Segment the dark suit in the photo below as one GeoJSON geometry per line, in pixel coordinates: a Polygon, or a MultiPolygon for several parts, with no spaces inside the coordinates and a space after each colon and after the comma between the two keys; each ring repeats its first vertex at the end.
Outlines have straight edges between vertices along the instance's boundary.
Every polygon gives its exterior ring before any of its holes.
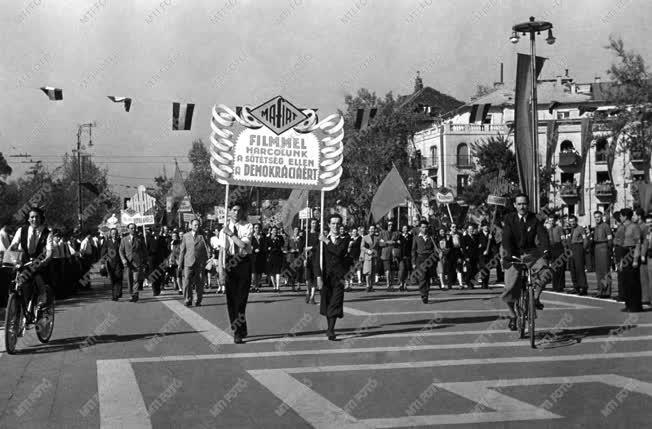
{"type": "Polygon", "coordinates": [[[188,232],[182,236],[179,258],[179,267],[183,274],[183,290],[186,303],[191,303],[193,296],[193,286],[195,287],[197,295],[197,302],[201,303],[203,296],[203,280],[202,276],[208,259],[207,245],[202,234],[197,233],[193,236],[193,232],[188,232]]]}
{"type": "Polygon", "coordinates": [[[477,245],[478,267],[480,270],[480,277],[482,288],[488,288],[490,270],[488,266],[493,256],[493,252],[495,245],[494,237],[488,232],[485,236],[485,233],[481,231],[477,236],[477,245]],[[486,255],[483,253],[488,250],[486,255]]]}
{"type": "Polygon", "coordinates": [[[147,249],[143,239],[137,235],[133,236],[129,235],[122,239],[120,243],[119,252],[123,265],[127,272],[129,292],[132,296],[137,296],[139,288],[141,287],[144,279],[144,272],[147,262],[147,249]],[[136,288],[134,291],[134,283],[136,283],[136,288]]]}
{"type": "Polygon", "coordinates": [[[464,259],[463,266],[463,279],[466,286],[473,287],[472,280],[475,275],[478,262],[477,257],[478,244],[477,235],[472,235],[466,234],[461,237],[461,248],[464,259]]]}
{"type": "Polygon", "coordinates": [[[108,238],[104,242],[101,249],[101,258],[106,268],[110,280],[112,284],[112,298],[115,300],[119,299],[122,295],[123,265],[119,254],[120,246],[120,240],[108,238]]]}
{"type": "Polygon", "coordinates": [[[550,249],[550,245],[548,233],[543,224],[534,213],[529,212],[525,217],[525,222],[522,222],[516,211],[505,216],[502,243],[505,261],[505,289],[501,297],[507,302],[515,302],[520,295],[521,288],[516,286],[521,276],[519,270],[514,267],[507,260],[513,256],[523,259],[535,273],[545,265],[543,257],[543,252],[550,249]]]}
{"type": "Polygon", "coordinates": [[[348,240],[337,238],[334,244],[329,236],[328,243],[323,243],[323,250],[324,254],[323,263],[323,286],[321,290],[320,314],[328,318],[343,318],[343,313],[344,283],[344,278],[348,272],[346,259],[348,250],[348,240]]]}

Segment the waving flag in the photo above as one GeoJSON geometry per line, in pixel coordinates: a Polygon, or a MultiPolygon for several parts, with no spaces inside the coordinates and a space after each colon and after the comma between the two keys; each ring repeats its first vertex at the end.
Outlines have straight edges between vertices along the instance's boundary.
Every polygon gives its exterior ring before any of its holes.
{"type": "Polygon", "coordinates": [[[51,101],[58,101],[63,100],[63,91],[61,88],[57,88],[46,86],[47,87],[42,87],[40,88],[48,97],[51,101]]]}
{"type": "Polygon", "coordinates": [[[195,104],[183,104],[175,102],[173,103],[173,107],[172,130],[191,130],[192,117],[194,109],[195,104]]]}
{"type": "Polygon", "coordinates": [[[379,187],[372,200],[370,213],[375,221],[380,219],[392,209],[397,206],[404,203],[407,199],[412,200],[411,196],[396,167],[394,165],[392,169],[388,174],[379,187]]]}
{"type": "Polygon", "coordinates": [[[473,104],[471,110],[469,123],[473,124],[478,122],[483,123],[486,117],[491,106],[488,102],[487,104],[473,104]]]}
{"type": "Polygon", "coordinates": [[[131,107],[132,99],[127,97],[126,97],[107,96],[110,100],[116,103],[122,103],[124,104],[124,108],[126,112],[129,112],[131,107]]]}
{"type": "Polygon", "coordinates": [[[177,163],[175,163],[175,173],[169,195],[171,196],[173,201],[181,201],[186,197],[187,193],[181,173],[177,163]]]}
{"type": "Polygon", "coordinates": [[[284,229],[289,236],[292,235],[292,222],[294,218],[299,211],[307,206],[308,202],[308,189],[293,189],[287,201],[282,208],[280,216],[284,229]]]}
{"type": "Polygon", "coordinates": [[[358,130],[364,130],[368,127],[370,123],[375,117],[377,113],[378,108],[361,108],[357,110],[355,124],[355,128],[358,130]]]}

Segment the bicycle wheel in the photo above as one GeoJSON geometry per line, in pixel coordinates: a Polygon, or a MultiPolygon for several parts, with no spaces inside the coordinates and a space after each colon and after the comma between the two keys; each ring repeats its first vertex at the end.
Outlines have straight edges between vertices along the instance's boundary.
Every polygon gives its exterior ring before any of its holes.
{"type": "Polygon", "coordinates": [[[14,354],[15,352],[17,341],[20,334],[21,328],[22,310],[21,299],[16,293],[11,293],[9,296],[6,309],[5,322],[5,348],[8,354],[14,354]]]}
{"type": "Polygon", "coordinates": [[[526,295],[523,291],[517,302],[517,326],[519,334],[519,338],[525,338],[526,318],[527,304],[526,299],[526,295]]]}
{"type": "Polygon", "coordinates": [[[528,317],[528,327],[531,347],[536,349],[535,340],[535,327],[536,311],[534,293],[534,289],[531,285],[528,289],[528,302],[529,306],[528,317]]]}
{"type": "Polygon", "coordinates": [[[35,325],[36,334],[38,338],[41,343],[47,343],[52,335],[54,324],[55,311],[54,306],[54,301],[51,304],[39,310],[39,314],[37,315],[37,319],[35,325]]]}

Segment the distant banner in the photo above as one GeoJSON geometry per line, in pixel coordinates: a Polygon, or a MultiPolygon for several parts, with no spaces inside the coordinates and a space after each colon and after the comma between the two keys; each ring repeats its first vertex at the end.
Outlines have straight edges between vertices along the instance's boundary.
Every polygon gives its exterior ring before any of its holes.
{"type": "Polygon", "coordinates": [[[334,114],[319,123],[316,111],[309,109],[299,110],[286,100],[279,96],[255,108],[243,106],[239,113],[221,104],[213,109],[211,144],[211,166],[220,183],[235,185],[318,190],[331,190],[338,186],[342,171],[343,149],[343,117],[334,114]]]}
{"type": "Polygon", "coordinates": [[[137,213],[131,214],[125,211],[121,211],[121,225],[127,225],[133,223],[139,226],[150,225],[155,224],[154,215],[142,215],[137,213]]]}

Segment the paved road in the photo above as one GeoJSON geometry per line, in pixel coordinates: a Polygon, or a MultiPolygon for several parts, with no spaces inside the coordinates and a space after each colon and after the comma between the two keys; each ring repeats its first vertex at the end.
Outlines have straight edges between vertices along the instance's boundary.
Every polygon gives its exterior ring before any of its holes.
{"type": "Polygon", "coordinates": [[[600,428],[648,427],[652,417],[652,313],[622,313],[620,303],[564,294],[544,293],[545,310],[537,320],[540,331],[536,350],[506,330],[498,295],[501,289],[432,291],[430,304],[422,305],[416,292],[347,292],[344,319],[338,322],[339,341],[327,342],[317,306],[306,304],[298,292],[252,294],[248,311],[250,337],[244,345],[232,344],[223,296],[207,294],[202,307],[185,308],[179,296],[169,291],[154,299],[147,289],[139,303],[112,302],[104,279],[96,279],[92,290],[58,304],[55,332],[49,345],[40,345],[31,331],[21,345],[21,354],[0,356],[0,427],[99,428],[215,428],[353,428],[436,427],[521,428],[583,427],[600,428]]]}

